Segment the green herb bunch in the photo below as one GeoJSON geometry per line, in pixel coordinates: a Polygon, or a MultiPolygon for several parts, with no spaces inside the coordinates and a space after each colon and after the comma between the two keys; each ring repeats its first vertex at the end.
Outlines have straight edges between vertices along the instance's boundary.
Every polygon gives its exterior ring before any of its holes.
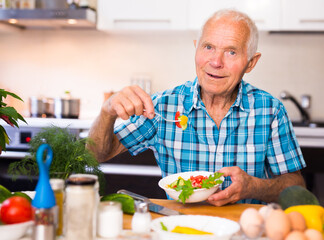
{"type": "Polygon", "coordinates": [[[53,127],[45,128],[35,136],[34,136],[29,143],[30,147],[29,154],[20,161],[11,163],[9,166],[8,173],[14,175],[14,176],[21,175],[33,176],[38,175],[38,166],[36,160],[36,153],[38,148],[41,144],[46,143],[50,145],[53,151],[53,159],[50,168],[50,178],[56,178],[67,179],[71,174],[80,173],[94,174],[98,176],[100,187],[100,193],[104,194],[105,181],[103,172],[99,169],[99,164],[92,153],[86,147],[87,143],[91,144],[91,140],[89,138],[79,139],[65,128],[53,127]]]}
{"type": "MultiPolygon", "coordinates": [[[[25,119],[16,111],[14,107],[7,106],[7,104],[3,102],[3,99],[7,98],[8,94],[9,95],[21,101],[23,101],[20,97],[13,93],[8,91],[3,90],[5,89],[0,89],[0,118],[4,120],[5,122],[13,127],[15,126],[18,127],[18,122],[17,124],[18,119],[19,119],[26,123],[25,119]]],[[[4,128],[0,125],[0,152],[1,154],[1,149],[6,151],[6,144],[9,144],[9,138],[4,128]]]]}
{"type": "MultiPolygon", "coordinates": [[[[178,201],[181,201],[184,205],[186,201],[192,194],[193,194],[195,189],[200,189],[200,188],[196,188],[192,186],[192,183],[190,179],[186,180],[183,180],[183,184],[178,184],[174,189],[177,191],[181,191],[180,195],[179,196],[178,201]]],[[[223,174],[224,173],[216,172],[214,174],[209,175],[209,177],[205,179],[203,179],[201,184],[201,188],[204,188],[208,189],[216,185],[224,183],[223,182],[220,178],[223,174]]]]}

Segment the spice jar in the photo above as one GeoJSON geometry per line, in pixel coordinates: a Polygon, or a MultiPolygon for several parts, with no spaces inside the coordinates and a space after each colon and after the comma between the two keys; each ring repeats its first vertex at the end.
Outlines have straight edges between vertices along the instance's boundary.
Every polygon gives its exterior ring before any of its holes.
{"type": "Polygon", "coordinates": [[[66,215],[65,220],[65,224],[66,230],[65,239],[72,240],[91,240],[95,239],[95,228],[94,230],[95,217],[97,206],[94,187],[95,183],[95,179],[87,177],[69,177],[66,182],[66,200],[65,213],[66,215]]]}
{"type": "Polygon", "coordinates": [[[50,179],[50,184],[54,192],[54,196],[55,196],[57,212],[56,217],[56,236],[60,236],[63,235],[63,214],[64,208],[63,210],[64,198],[64,180],[62,179],[50,179]]]}
{"type": "Polygon", "coordinates": [[[136,211],[133,216],[132,221],[132,231],[138,233],[146,233],[150,232],[151,215],[150,214],[148,210],[148,203],[144,202],[142,202],[136,205],[136,211]]]}
{"type": "Polygon", "coordinates": [[[104,202],[100,202],[98,209],[97,233],[100,237],[109,238],[116,237],[121,233],[123,226],[123,213],[121,208],[121,204],[120,202],[112,201],[102,201],[104,202]]]}

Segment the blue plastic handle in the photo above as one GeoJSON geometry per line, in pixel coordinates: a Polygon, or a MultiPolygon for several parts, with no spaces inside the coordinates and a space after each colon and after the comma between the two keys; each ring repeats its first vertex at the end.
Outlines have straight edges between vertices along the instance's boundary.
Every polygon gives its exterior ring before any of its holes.
{"type": "Polygon", "coordinates": [[[50,166],[52,162],[53,156],[53,152],[51,147],[47,144],[42,144],[38,149],[36,153],[36,159],[39,169],[39,177],[38,182],[35,189],[36,193],[34,198],[32,202],[32,205],[37,208],[51,208],[55,206],[56,204],[55,200],[55,196],[50,184],[49,173],[50,166]],[[45,162],[43,159],[44,155],[45,157],[45,162]]]}

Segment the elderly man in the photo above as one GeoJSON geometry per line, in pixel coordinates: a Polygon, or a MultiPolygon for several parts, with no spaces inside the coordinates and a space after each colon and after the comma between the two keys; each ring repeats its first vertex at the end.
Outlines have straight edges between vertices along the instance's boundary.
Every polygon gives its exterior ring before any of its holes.
{"type": "Polygon", "coordinates": [[[238,202],[255,203],[276,201],[279,194],[285,187],[292,185],[305,185],[300,170],[306,166],[285,108],[281,102],[266,92],[252,86],[242,79],[244,74],[253,70],[261,55],[257,52],[258,32],[252,20],[244,14],[233,10],[222,10],[214,14],[204,25],[196,45],[196,53],[195,58],[197,78],[172,89],[150,96],[137,86],[126,87],[111,97],[103,104],[100,114],[91,129],[90,134],[96,145],[91,147],[100,162],[105,161],[126,150],[135,155],[147,149],[152,149],[163,176],[179,172],[199,170],[223,172],[226,178],[221,190],[209,197],[208,202],[216,206],[238,202]],[[174,120],[177,112],[188,117],[188,127],[184,129],[180,128],[174,123],[163,120],[157,113],[168,119],[174,120]],[[114,129],[114,124],[117,117],[127,120],[114,129]]]}

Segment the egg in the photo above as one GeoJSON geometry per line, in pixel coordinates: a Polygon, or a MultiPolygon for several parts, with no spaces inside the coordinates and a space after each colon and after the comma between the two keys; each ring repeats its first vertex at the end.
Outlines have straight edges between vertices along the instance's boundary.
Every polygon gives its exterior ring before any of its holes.
{"type": "Polygon", "coordinates": [[[259,213],[260,213],[264,220],[264,222],[272,210],[277,209],[281,209],[280,205],[279,205],[275,203],[269,203],[269,204],[264,206],[259,209],[259,213]]]}
{"type": "Polygon", "coordinates": [[[255,208],[246,208],[242,213],[240,219],[240,223],[242,232],[249,238],[256,238],[262,235],[264,223],[263,218],[255,208]]]}
{"type": "Polygon", "coordinates": [[[307,240],[324,240],[324,239],[322,235],[320,232],[314,229],[306,229],[304,233],[307,238],[307,240]]]}
{"type": "Polygon", "coordinates": [[[281,209],[273,209],[269,214],[265,222],[265,229],[267,237],[272,240],[284,240],[286,236],[287,236],[291,229],[290,221],[288,215],[281,209]]]}
{"type": "Polygon", "coordinates": [[[259,209],[259,214],[263,217],[264,221],[265,221],[267,217],[272,209],[273,208],[269,208],[268,206],[264,206],[259,209]]]}
{"type": "Polygon", "coordinates": [[[304,216],[300,213],[296,211],[294,211],[287,214],[290,220],[291,225],[291,229],[293,230],[302,231],[302,232],[306,230],[306,222],[304,216]]]}
{"type": "Polygon", "coordinates": [[[289,233],[285,239],[286,240],[307,240],[307,239],[304,233],[300,231],[293,231],[289,233]]]}

